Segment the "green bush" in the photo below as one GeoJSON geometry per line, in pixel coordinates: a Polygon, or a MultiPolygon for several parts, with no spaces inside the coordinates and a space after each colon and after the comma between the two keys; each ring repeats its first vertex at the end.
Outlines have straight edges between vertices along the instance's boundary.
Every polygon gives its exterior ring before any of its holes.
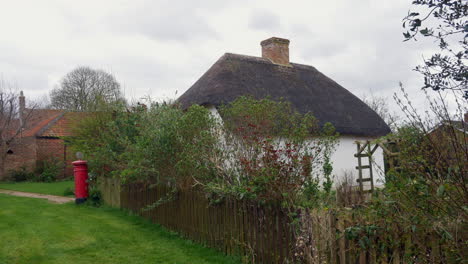
{"type": "Polygon", "coordinates": [[[213,123],[208,110],[199,106],[193,106],[185,111],[172,104],[160,104],[154,103],[148,110],[140,106],[124,109],[117,106],[109,111],[98,113],[82,120],[76,130],[76,137],[70,138],[70,143],[74,150],[84,152],[89,163],[90,172],[98,177],[117,177],[124,181],[169,181],[179,188],[189,187],[193,185],[193,177],[209,174],[209,169],[207,156],[214,139],[209,130],[213,123]]]}
{"type": "Polygon", "coordinates": [[[302,114],[293,108],[289,102],[281,100],[275,101],[268,99],[257,100],[251,97],[240,97],[229,104],[220,107],[219,112],[223,119],[223,129],[220,134],[224,136],[219,147],[220,152],[216,168],[221,168],[214,179],[208,179],[207,186],[222,196],[222,192],[236,195],[241,199],[245,197],[265,202],[282,203],[286,208],[294,205],[309,206],[321,206],[330,195],[332,183],[332,163],[329,158],[336,145],[337,134],[331,124],[327,123],[321,127],[312,114],[302,114]]]}
{"type": "Polygon", "coordinates": [[[89,187],[88,194],[88,198],[86,202],[86,204],[91,206],[98,207],[100,206],[102,202],[102,198],[100,190],[95,186],[94,185],[90,185],[89,187]]]}
{"type": "Polygon", "coordinates": [[[34,179],[34,173],[31,172],[27,170],[27,168],[23,166],[24,167],[18,168],[20,169],[10,170],[8,173],[8,178],[16,182],[18,182],[30,180],[34,179]]]}
{"type": "Polygon", "coordinates": [[[44,182],[51,182],[56,181],[58,177],[59,177],[63,170],[63,164],[59,159],[55,158],[49,158],[49,159],[42,161],[39,162],[36,171],[35,181],[44,182]]]}

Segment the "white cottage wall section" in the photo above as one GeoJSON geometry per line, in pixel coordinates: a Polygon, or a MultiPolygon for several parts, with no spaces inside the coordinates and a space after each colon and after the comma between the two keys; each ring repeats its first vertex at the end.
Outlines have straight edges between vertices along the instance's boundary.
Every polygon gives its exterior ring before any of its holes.
{"type": "Polygon", "coordinates": [[[218,111],[215,106],[209,105],[210,106],[206,106],[206,107],[214,118],[219,121],[222,122],[222,119],[218,111]]]}
{"type": "MultiPolygon", "coordinates": [[[[356,168],[357,164],[357,158],[353,156],[357,151],[356,141],[364,142],[367,140],[373,140],[376,138],[365,137],[341,136],[335,151],[332,155],[331,159],[333,162],[333,175],[335,175],[335,182],[338,183],[345,180],[345,175],[350,175],[354,178],[353,181],[355,185],[359,184],[355,181],[358,177],[358,171],[356,168]]],[[[384,158],[382,149],[378,148],[372,156],[372,166],[374,182],[374,186],[384,185],[384,158]]],[[[363,178],[369,178],[369,169],[363,169],[363,178]]],[[[368,158],[362,158],[362,165],[368,165],[368,158]]],[[[370,185],[370,182],[365,182],[365,185],[370,185]]]]}

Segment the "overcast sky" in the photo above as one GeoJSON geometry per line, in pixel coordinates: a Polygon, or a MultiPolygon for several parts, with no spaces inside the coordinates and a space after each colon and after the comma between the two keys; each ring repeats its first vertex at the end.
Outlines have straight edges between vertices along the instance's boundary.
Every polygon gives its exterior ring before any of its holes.
{"type": "Polygon", "coordinates": [[[44,1],[0,0],[0,78],[16,85],[30,98],[37,98],[48,93],[66,73],[78,66],[88,66],[112,72],[123,86],[126,97],[134,100],[148,95],[155,99],[175,98],[186,90],[225,52],[261,56],[260,41],[273,36],[290,39],[290,58],[292,62],[312,65],[359,97],[370,93],[391,98],[400,80],[413,94],[422,86],[421,76],[411,70],[422,61],[422,54],[430,54],[436,45],[428,41],[402,42],[402,19],[411,7],[410,0],[311,0],[298,1],[248,0],[152,1],[92,0],[68,1],[50,0],[44,1]]]}

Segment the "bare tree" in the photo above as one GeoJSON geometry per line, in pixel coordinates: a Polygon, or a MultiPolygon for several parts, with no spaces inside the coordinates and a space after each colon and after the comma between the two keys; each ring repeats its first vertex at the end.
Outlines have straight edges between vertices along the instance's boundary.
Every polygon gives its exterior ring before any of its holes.
{"type": "Polygon", "coordinates": [[[87,67],[79,67],[66,74],[60,84],[61,85],[50,92],[51,104],[53,108],[70,110],[75,111],[95,111],[103,104],[110,103],[123,100],[119,84],[113,75],[102,70],[97,70],[87,67]]]}
{"type": "Polygon", "coordinates": [[[379,97],[372,93],[369,94],[371,95],[367,95],[363,96],[362,101],[365,103],[381,117],[390,128],[393,132],[395,132],[397,128],[398,124],[397,123],[400,118],[399,117],[396,112],[392,111],[390,111],[390,108],[388,104],[388,100],[384,97],[379,97]]]}
{"type": "Polygon", "coordinates": [[[0,180],[4,179],[5,175],[5,161],[11,146],[20,135],[22,130],[30,118],[35,107],[25,108],[25,101],[22,92],[18,93],[14,91],[11,86],[4,81],[0,79],[0,180]]]}

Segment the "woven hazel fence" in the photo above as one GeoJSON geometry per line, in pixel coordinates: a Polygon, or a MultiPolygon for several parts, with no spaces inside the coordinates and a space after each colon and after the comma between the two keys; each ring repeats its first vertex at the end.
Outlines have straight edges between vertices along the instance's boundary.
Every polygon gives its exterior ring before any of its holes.
{"type": "Polygon", "coordinates": [[[422,245],[413,240],[410,234],[403,243],[382,247],[383,241],[374,236],[369,242],[372,246],[366,249],[357,241],[345,238],[345,229],[355,224],[352,214],[338,216],[332,211],[301,210],[297,212],[300,216],[293,225],[292,218],[279,206],[264,206],[254,202],[226,199],[221,203],[212,205],[203,193],[193,190],[179,192],[169,201],[153,206],[158,200],[166,198],[170,188],[162,185],[152,186],[148,184],[129,184],[120,186],[111,180],[106,180],[100,186],[104,200],[109,199],[112,206],[129,210],[197,242],[219,250],[227,254],[243,256],[244,262],[253,263],[358,263],[452,263],[443,255],[438,236],[430,235],[423,239],[428,242],[422,245]],[[413,251],[415,247],[423,248],[424,256],[414,256],[413,251]],[[409,261],[410,254],[413,261],[409,261]]]}

